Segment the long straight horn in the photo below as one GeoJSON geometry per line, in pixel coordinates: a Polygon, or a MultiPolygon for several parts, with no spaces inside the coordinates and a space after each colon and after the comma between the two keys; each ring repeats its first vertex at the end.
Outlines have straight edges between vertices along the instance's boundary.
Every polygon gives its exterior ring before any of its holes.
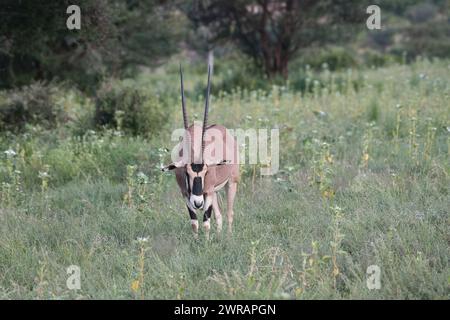
{"type": "Polygon", "coordinates": [[[183,75],[182,69],[180,63],[180,86],[182,105],[182,109],[183,117],[184,127],[187,131],[188,127],[188,122],[186,109],[184,92],[183,75]]]}
{"type": "Polygon", "coordinates": [[[203,125],[202,136],[202,162],[203,160],[203,154],[205,146],[205,143],[204,138],[206,130],[208,117],[209,105],[210,90],[211,84],[211,66],[212,65],[208,64],[208,80],[206,93],[206,97],[204,113],[203,125]]]}

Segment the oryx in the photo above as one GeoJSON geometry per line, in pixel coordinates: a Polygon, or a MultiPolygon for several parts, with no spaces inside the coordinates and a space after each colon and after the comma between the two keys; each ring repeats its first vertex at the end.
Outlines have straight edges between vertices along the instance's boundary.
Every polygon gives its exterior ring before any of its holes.
{"type": "Polygon", "coordinates": [[[183,142],[179,144],[181,150],[176,150],[176,157],[171,164],[161,169],[164,171],[175,170],[177,183],[186,202],[194,235],[197,238],[199,226],[196,212],[200,209],[204,210],[203,223],[207,239],[209,237],[211,213],[213,209],[219,233],[222,228],[222,218],[218,202],[217,192],[226,185],[227,197],[227,209],[228,229],[231,233],[234,212],[233,206],[239,178],[238,149],[237,141],[225,127],[220,125],[213,125],[207,126],[211,80],[211,67],[208,65],[208,79],[206,92],[203,125],[195,123],[189,127],[187,117],[184,94],[183,75],[180,65],[180,85],[184,130],[183,142]]]}

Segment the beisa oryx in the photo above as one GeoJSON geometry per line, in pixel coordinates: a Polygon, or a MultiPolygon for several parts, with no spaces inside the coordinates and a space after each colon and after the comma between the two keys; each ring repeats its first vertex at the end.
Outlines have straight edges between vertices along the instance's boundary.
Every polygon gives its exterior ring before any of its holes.
{"type": "Polygon", "coordinates": [[[227,209],[228,231],[231,232],[234,212],[233,207],[239,178],[238,147],[236,139],[224,126],[214,124],[207,126],[209,106],[209,100],[211,84],[211,67],[208,65],[208,79],[206,93],[203,124],[198,123],[188,126],[188,122],[184,95],[183,74],[180,65],[180,77],[181,99],[184,127],[183,140],[172,155],[172,163],[161,170],[166,171],[175,169],[176,180],[187,205],[194,236],[198,236],[199,224],[197,218],[197,210],[204,210],[203,223],[207,239],[209,235],[211,214],[214,210],[218,233],[222,230],[222,218],[218,202],[217,192],[226,186],[227,200],[227,209]]]}

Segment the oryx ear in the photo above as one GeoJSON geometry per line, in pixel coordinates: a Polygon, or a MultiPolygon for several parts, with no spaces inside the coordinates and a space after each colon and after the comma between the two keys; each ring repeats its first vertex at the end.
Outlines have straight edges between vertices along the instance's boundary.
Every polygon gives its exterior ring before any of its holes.
{"type": "Polygon", "coordinates": [[[179,163],[172,163],[166,166],[161,169],[164,173],[165,172],[181,167],[179,163]]]}

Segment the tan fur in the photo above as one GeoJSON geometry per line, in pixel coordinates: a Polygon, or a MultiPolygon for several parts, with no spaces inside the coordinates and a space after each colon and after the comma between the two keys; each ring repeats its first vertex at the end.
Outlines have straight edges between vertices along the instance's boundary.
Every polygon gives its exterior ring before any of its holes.
{"type": "MultiPolygon", "coordinates": [[[[233,211],[234,198],[237,191],[237,184],[239,181],[239,162],[238,147],[236,139],[232,136],[224,126],[218,125],[212,125],[207,127],[205,135],[205,150],[213,150],[211,144],[221,145],[214,141],[212,132],[219,133],[223,138],[222,144],[223,148],[223,152],[221,156],[205,154],[203,159],[206,166],[204,181],[203,191],[205,199],[205,203],[211,201],[218,229],[219,233],[222,228],[222,219],[219,206],[217,200],[217,192],[226,185],[227,191],[227,207],[228,231],[231,232],[234,212],[233,211]],[[215,165],[225,160],[227,164],[215,165]]],[[[180,158],[175,161],[180,167],[175,169],[176,180],[183,197],[189,198],[188,190],[186,184],[186,173],[188,173],[186,166],[190,163],[201,163],[201,126],[194,124],[189,127],[188,131],[190,135],[191,157],[186,164],[182,162],[183,156],[182,149],[179,154],[180,158]]],[[[209,220],[204,226],[208,236],[209,230],[209,220]]],[[[202,176],[203,172],[198,175],[202,176]]]]}
{"type": "MultiPolygon", "coordinates": [[[[229,183],[239,183],[239,166],[238,162],[239,158],[237,142],[235,138],[230,134],[224,126],[218,125],[212,125],[207,128],[205,135],[205,149],[209,147],[215,141],[210,141],[209,136],[210,130],[217,130],[222,133],[223,138],[224,137],[222,157],[211,157],[205,158],[205,164],[208,165],[208,170],[205,178],[204,193],[209,194],[213,193],[215,187],[221,184],[228,179],[229,183]],[[209,165],[221,162],[223,160],[227,160],[231,163],[218,166],[209,166],[209,165]]],[[[191,125],[188,129],[191,139],[190,143],[191,147],[191,162],[200,162],[200,158],[198,158],[199,152],[196,148],[201,148],[201,126],[197,125],[191,125]]],[[[186,170],[185,166],[175,169],[177,182],[183,195],[187,197],[187,191],[185,181],[186,170]]],[[[182,162],[183,152],[181,149],[180,154],[180,158],[175,161],[180,162],[184,165],[182,162]]]]}

